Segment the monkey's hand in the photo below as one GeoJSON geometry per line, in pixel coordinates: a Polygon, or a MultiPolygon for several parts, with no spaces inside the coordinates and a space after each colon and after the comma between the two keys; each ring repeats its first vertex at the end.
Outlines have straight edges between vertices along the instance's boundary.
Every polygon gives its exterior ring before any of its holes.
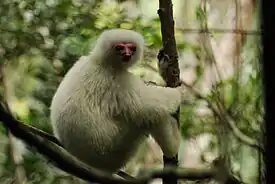
{"type": "Polygon", "coordinates": [[[157,56],[158,60],[158,62],[159,74],[162,76],[160,77],[168,76],[168,73],[169,63],[165,61],[169,61],[169,56],[165,54],[163,47],[162,50],[161,48],[157,56]]]}
{"type": "Polygon", "coordinates": [[[155,82],[151,81],[145,81],[144,83],[147,85],[153,85],[157,86],[159,85],[155,82]]]}
{"type": "Polygon", "coordinates": [[[179,91],[180,95],[180,98],[181,104],[185,104],[188,100],[189,102],[187,90],[185,86],[183,85],[181,85],[175,88],[175,89],[179,91]]]}

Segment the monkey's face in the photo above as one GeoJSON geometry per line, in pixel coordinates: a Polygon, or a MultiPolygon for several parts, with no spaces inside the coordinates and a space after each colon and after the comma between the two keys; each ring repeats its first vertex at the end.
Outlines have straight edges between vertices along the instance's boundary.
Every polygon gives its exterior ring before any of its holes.
{"type": "Polygon", "coordinates": [[[120,42],[119,43],[115,43],[114,45],[114,49],[116,54],[116,56],[118,56],[120,60],[121,61],[126,64],[128,64],[131,60],[134,55],[135,55],[136,49],[136,45],[132,43],[128,43],[120,42]]]}

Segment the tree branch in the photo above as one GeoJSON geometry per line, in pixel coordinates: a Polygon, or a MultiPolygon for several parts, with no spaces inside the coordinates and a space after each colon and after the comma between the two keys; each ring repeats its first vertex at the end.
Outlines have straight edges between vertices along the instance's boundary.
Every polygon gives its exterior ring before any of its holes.
{"type": "Polygon", "coordinates": [[[167,87],[176,87],[180,85],[180,81],[179,79],[180,73],[178,61],[178,55],[176,47],[176,43],[174,33],[174,28],[173,11],[172,4],[171,0],[159,0],[159,8],[158,13],[160,20],[161,24],[161,28],[163,47],[163,63],[158,63],[161,68],[161,75],[166,82],[167,87]]]}
{"type": "MultiPolygon", "coordinates": [[[[64,171],[76,176],[84,180],[91,182],[96,182],[104,184],[144,184],[149,182],[154,179],[159,178],[173,178],[187,180],[199,180],[214,179],[219,180],[219,170],[214,167],[209,169],[197,169],[169,168],[153,170],[151,173],[144,177],[133,179],[129,177],[125,180],[112,176],[92,167],[90,167],[80,161],[75,157],[69,154],[66,150],[59,146],[55,143],[50,141],[32,132],[29,132],[25,125],[19,121],[13,118],[10,114],[6,112],[2,105],[0,107],[0,121],[2,121],[5,127],[7,127],[12,134],[17,137],[24,141],[31,146],[37,149],[38,152],[43,155],[47,158],[51,160],[56,166],[64,171]]],[[[232,175],[231,178],[235,178],[232,175]]]]}
{"type": "MultiPolygon", "coordinates": [[[[163,48],[158,55],[159,65],[160,74],[166,83],[166,86],[171,87],[176,87],[180,85],[180,73],[178,61],[178,55],[176,46],[176,42],[174,34],[173,6],[171,0],[159,0],[159,6],[158,13],[160,20],[161,24],[161,28],[163,48]]],[[[178,163],[178,154],[173,158],[167,158],[163,156],[164,167],[171,166],[177,167],[178,163]]],[[[163,179],[163,184],[177,184],[177,177],[168,177],[163,179]]],[[[180,107],[175,115],[178,122],[179,128],[179,117],[180,107]]]]}

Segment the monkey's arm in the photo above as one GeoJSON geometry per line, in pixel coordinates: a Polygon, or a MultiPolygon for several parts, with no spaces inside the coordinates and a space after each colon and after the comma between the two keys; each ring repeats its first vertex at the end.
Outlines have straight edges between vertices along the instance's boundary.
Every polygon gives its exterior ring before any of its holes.
{"type": "Polygon", "coordinates": [[[177,112],[180,105],[185,102],[186,96],[186,92],[184,87],[182,86],[175,88],[164,87],[160,86],[152,85],[145,84],[145,86],[143,92],[143,98],[145,106],[149,108],[149,110],[154,109],[166,112],[172,115],[176,113],[177,112]]]}
{"type": "Polygon", "coordinates": [[[151,133],[152,137],[154,138],[161,148],[163,152],[165,158],[172,159],[177,156],[178,151],[180,144],[181,135],[179,127],[179,118],[178,113],[180,104],[184,102],[186,97],[186,92],[183,86],[180,86],[176,88],[173,88],[158,86],[154,83],[145,83],[150,89],[147,90],[156,95],[152,96],[155,101],[151,104],[156,110],[164,109],[166,111],[159,112],[162,117],[152,128],[151,133]],[[167,114],[167,116],[162,116],[163,114],[167,114]]]}

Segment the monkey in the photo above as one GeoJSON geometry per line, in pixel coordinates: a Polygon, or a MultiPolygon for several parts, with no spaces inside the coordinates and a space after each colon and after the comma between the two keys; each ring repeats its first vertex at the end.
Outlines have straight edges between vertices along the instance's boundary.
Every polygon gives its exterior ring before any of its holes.
{"type": "Polygon", "coordinates": [[[148,85],[139,77],[129,72],[128,69],[136,64],[143,57],[144,39],[140,33],[131,30],[121,29],[110,29],[102,32],[97,39],[94,46],[88,55],[79,58],[66,74],[57,89],[53,97],[50,108],[50,117],[54,134],[66,150],[73,155],[86,164],[111,174],[118,172],[136,152],[142,142],[150,135],[154,138],[161,148],[164,156],[168,158],[171,158],[177,155],[180,144],[180,131],[176,120],[173,116],[178,109],[180,105],[184,100],[185,93],[182,86],[175,88],[163,87],[155,85],[148,85]]]}

